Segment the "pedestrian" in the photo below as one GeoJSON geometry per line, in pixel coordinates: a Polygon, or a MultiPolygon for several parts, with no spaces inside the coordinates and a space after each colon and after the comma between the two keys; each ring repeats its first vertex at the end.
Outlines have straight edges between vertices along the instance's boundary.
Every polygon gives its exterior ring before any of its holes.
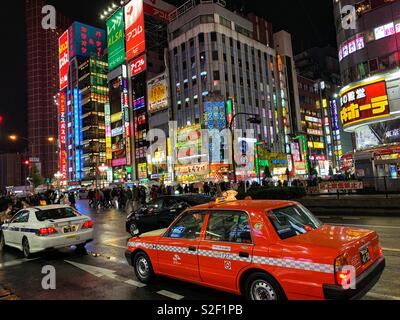
{"type": "Polygon", "coordinates": [[[69,203],[70,201],[70,206],[74,208],[76,207],[76,201],[75,197],[74,192],[70,192],[68,198],[69,203]]]}

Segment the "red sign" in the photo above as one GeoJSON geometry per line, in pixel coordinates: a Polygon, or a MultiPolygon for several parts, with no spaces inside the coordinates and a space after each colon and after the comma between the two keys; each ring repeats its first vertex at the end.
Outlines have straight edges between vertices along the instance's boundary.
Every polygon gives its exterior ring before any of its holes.
{"type": "Polygon", "coordinates": [[[68,34],[68,30],[63,33],[63,34],[59,39],[59,78],[60,90],[62,90],[67,87],[68,83],[68,79],[69,59],[69,53],[68,34]]]}
{"type": "Polygon", "coordinates": [[[60,153],[60,172],[62,175],[62,180],[65,180],[67,177],[67,162],[66,139],[67,134],[66,123],[66,96],[65,92],[61,92],[59,95],[59,131],[60,153]]]}
{"type": "Polygon", "coordinates": [[[339,190],[362,190],[363,188],[363,182],[357,181],[346,181],[342,182],[323,182],[319,184],[319,187],[320,191],[339,190]]]}
{"type": "Polygon", "coordinates": [[[169,22],[169,17],[171,12],[177,8],[172,5],[166,3],[166,2],[155,0],[144,0],[144,11],[146,15],[149,15],[157,19],[163,20],[167,22],[169,22]]]}
{"type": "Polygon", "coordinates": [[[340,113],[340,117],[343,125],[345,126],[358,123],[358,122],[377,119],[388,116],[390,113],[389,103],[387,93],[385,80],[382,79],[365,85],[359,85],[352,88],[343,93],[341,97],[341,101],[342,109],[340,113]]]}
{"type": "Polygon", "coordinates": [[[144,55],[132,61],[130,64],[131,77],[133,77],[142,72],[146,70],[147,65],[146,62],[146,56],[144,55]]]}
{"type": "Polygon", "coordinates": [[[125,7],[125,17],[126,39],[126,58],[128,61],[134,58],[139,55],[145,51],[145,34],[143,4],[143,0],[131,0],[125,7]]]}

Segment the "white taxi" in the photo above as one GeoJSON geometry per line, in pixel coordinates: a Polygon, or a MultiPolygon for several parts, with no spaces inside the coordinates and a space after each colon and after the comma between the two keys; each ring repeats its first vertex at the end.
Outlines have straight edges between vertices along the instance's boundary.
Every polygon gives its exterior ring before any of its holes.
{"type": "Polygon", "coordinates": [[[48,250],[58,249],[71,246],[77,246],[78,249],[83,249],[85,245],[93,240],[93,222],[89,217],[82,215],[74,209],[65,205],[49,205],[51,206],[34,207],[21,210],[10,220],[5,222],[0,228],[0,253],[6,245],[21,250],[26,258],[30,258],[31,254],[48,250]]]}

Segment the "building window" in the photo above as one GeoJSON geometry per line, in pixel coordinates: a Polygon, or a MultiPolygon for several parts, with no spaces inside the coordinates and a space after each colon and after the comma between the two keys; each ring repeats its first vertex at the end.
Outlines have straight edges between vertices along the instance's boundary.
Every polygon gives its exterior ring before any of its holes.
{"type": "Polygon", "coordinates": [[[198,36],[200,45],[201,44],[204,44],[205,40],[204,33],[200,33],[198,36]]]}
{"type": "Polygon", "coordinates": [[[217,33],[215,32],[211,32],[211,40],[212,42],[216,42],[217,40],[217,33]]]}
{"type": "Polygon", "coordinates": [[[220,24],[230,29],[232,28],[231,21],[227,19],[223,18],[225,17],[220,16],[220,24]]]}
{"type": "Polygon", "coordinates": [[[213,61],[218,61],[219,59],[218,55],[218,51],[213,51],[212,53],[212,57],[213,61]]]}

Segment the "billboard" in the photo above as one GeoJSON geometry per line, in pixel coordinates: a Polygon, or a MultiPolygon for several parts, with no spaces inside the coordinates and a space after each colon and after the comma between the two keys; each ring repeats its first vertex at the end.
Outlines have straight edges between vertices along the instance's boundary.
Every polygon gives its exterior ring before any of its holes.
{"type": "Polygon", "coordinates": [[[143,4],[143,0],[131,0],[125,7],[125,22],[126,44],[126,58],[128,61],[134,58],[139,55],[145,51],[145,40],[144,19],[143,4]]]}
{"type": "Polygon", "coordinates": [[[66,123],[66,96],[65,92],[61,92],[59,96],[59,136],[60,152],[59,157],[60,155],[60,173],[62,174],[62,178],[60,179],[65,180],[67,177],[67,157],[66,138],[67,134],[66,123]]]}
{"type": "Polygon", "coordinates": [[[205,102],[204,107],[204,122],[206,127],[210,130],[216,129],[221,130],[225,129],[227,125],[227,121],[225,105],[225,101],[221,99],[222,100],[210,100],[205,102]]]}
{"type": "Polygon", "coordinates": [[[148,81],[147,85],[148,95],[148,110],[150,113],[159,111],[168,108],[169,104],[168,83],[168,79],[166,73],[163,73],[148,81]]]}
{"type": "Polygon", "coordinates": [[[76,56],[80,56],[87,57],[94,55],[101,57],[104,53],[106,46],[106,35],[104,30],[84,24],[78,22],[74,22],[69,29],[69,58],[71,59],[76,56]]]}
{"type": "Polygon", "coordinates": [[[145,14],[149,15],[155,18],[162,20],[166,22],[169,22],[169,17],[171,12],[176,9],[176,7],[163,1],[159,0],[144,0],[144,10],[145,14]]]}
{"type": "Polygon", "coordinates": [[[68,30],[66,30],[59,39],[59,85],[60,91],[64,89],[68,86],[68,82],[69,60],[69,47],[68,30]]]}
{"type": "Polygon", "coordinates": [[[369,120],[381,119],[390,115],[390,111],[388,97],[386,87],[385,79],[380,79],[368,83],[355,86],[341,93],[341,107],[340,118],[344,128],[369,120]]]}
{"type": "Polygon", "coordinates": [[[147,67],[146,56],[144,55],[134,60],[130,63],[130,67],[131,77],[133,77],[146,70],[147,67]]]}
{"type": "Polygon", "coordinates": [[[125,60],[125,38],[124,17],[124,13],[122,7],[106,22],[107,30],[107,36],[108,58],[109,70],[112,70],[123,63],[125,60]]]}

